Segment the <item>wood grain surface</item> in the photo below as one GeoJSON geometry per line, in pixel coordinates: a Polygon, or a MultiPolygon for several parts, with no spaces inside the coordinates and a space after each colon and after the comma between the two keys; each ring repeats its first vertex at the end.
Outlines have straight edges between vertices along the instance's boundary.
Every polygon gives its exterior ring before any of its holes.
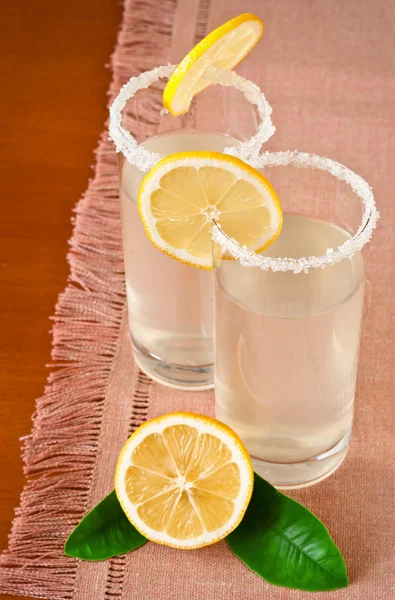
{"type": "Polygon", "coordinates": [[[14,509],[18,505],[23,483],[23,476],[19,437],[29,434],[35,398],[42,394],[48,372],[45,365],[50,362],[50,320],[58,294],[65,286],[68,270],[66,261],[67,241],[71,234],[71,214],[73,206],[85,190],[94,160],[93,152],[107,116],[106,94],[111,78],[110,70],[105,67],[113,50],[121,17],[121,7],[117,0],[69,0],[65,2],[19,0],[1,3],[0,16],[2,31],[0,38],[1,91],[0,106],[0,190],[0,336],[0,550],[5,549],[14,509]]]}

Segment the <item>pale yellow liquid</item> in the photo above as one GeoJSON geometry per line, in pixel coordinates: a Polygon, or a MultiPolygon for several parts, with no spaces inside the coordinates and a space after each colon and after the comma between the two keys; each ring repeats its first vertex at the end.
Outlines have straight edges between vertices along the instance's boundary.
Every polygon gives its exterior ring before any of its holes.
{"type": "MultiPolygon", "coordinates": [[[[213,274],[180,263],[162,253],[151,244],[142,225],[136,206],[138,189],[145,174],[125,161],[121,175],[120,188],[129,325],[132,337],[150,353],[167,362],[176,365],[196,367],[213,364],[213,274]]],[[[218,134],[197,134],[176,131],[172,133],[165,133],[150,139],[143,144],[146,148],[162,155],[191,150],[209,150],[221,152],[227,146],[235,145],[235,141],[227,136],[218,134]]]]}
{"type": "MultiPolygon", "coordinates": [[[[265,272],[257,268],[242,267],[237,261],[224,261],[218,270],[216,282],[216,416],[235,430],[242,438],[252,456],[263,461],[275,463],[293,463],[306,461],[329,450],[341,440],[352,424],[363,296],[364,267],[362,256],[358,254],[351,259],[323,269],[313,269],[307,274],[265,272]]],[[[339,246],[350,234],[333,224],[316,219],[296,216],[285,216],[283,230],[276,242],[265,251],[266,255],[298,258],[304,256],[325,254],[327,248],[339,246]]]]}

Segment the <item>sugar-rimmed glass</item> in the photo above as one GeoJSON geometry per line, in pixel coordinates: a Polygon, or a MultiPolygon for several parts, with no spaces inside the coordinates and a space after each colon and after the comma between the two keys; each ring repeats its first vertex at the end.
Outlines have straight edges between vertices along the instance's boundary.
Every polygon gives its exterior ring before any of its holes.
{"type": "Polygon", "coordinates": [[[273,183],[284,208],[284,226],[279,238],[261,254],[253,253],[227,237],[220,229],[220,223],[213,228],[215,275],[216,332],[215,382],[216,416],[234,429],[244,441],[252,457],[255,470],[278,487],[289,488],[303,487],[320,481],[336,470],[347,453],[352,427],[364,288],[367,246],[378,218],[372,191],[363,179],[340,164],[322,157],[296,152],[266,152],[255,162],[273,183]]]}
{"type": "Polygon", "coordinates": [[[257,86],[234,73],[211,68],[207,76],[212,85],[196,97],[187,115],[173,117],[161,108],[161,80],[170,76],[175,66],[162,66],[131,79],[121,90],[110,110],[110,135],[116,146],[119,158],[120,190],[129,323],[135,359],[142,370],[163,384],[182,389],[208,389],[213,387],[213,339],[212,274],[177,262],[157,250],[148,239],[139,217],[136,206],[137,192],[144,176],[164,155],[187,150],[212,150],[231,154],[251,163],[257,159],[261,146],[275,131],[270,118],[271,108],[257,86]],[[160,111],[161,117],[153,119],[160,111]],[[150,95],[145,91],[150,86],[150,95]]]}

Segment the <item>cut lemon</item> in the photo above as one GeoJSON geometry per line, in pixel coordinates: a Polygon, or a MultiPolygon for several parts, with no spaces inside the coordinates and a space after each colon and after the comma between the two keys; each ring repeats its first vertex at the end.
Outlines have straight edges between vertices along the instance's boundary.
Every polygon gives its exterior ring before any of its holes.
{"type": "Polygon", "coordinates": [[[193,97],[211,84],[205,77],[208,67],[212,66],[224,69],[231,70],[247,56],[262,36],[264,27],[262,21],[255,15],[247,13],[232,19],[213,31],[196,45],[180,63],[168,81],[163,94],[163,105],[172,115],[176,116],[187,112],[193,97]]]}
{"type": "Polygon", "coordinates": [[[199,152],[184,152],[171,155],[161,160],[145,177],[139,189],[138,202],[139,212],[148,237],[156,247],[173,258],[192,266],[207,269],[212,269],[211,234],[214,219],[227,236],[236,239],[239,243],[256,252],[260,252],[275,240],[280,232],[282,224],[282,212],[280,202],[269,181],[260,173],[239,159],[225,154],[214,152],[201,151],[199,152]]]}
{"type": "Polygon", "coordinates": [[[128,440],[122,450],[118,460],[115,478],[115,488],[118,499],[130,522],[149,540],[181,549],[193,549],[215,543],[233,531],[241,521],[249,502],[253,487],[253,469],[248,453],[238,436],[224,424],[211,418],[191,413],[177,412],[149,421],[138,428],[128,440]]]}

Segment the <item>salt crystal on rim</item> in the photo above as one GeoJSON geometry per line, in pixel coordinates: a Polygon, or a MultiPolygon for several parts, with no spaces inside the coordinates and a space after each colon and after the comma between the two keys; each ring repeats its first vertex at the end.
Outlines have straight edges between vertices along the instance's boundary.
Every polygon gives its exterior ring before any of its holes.
{"type": "Polygon", "coordinates": [[[239,245],[235,239],[228,237],[216,224],[212,229],[212,238],[244,266],[257,266],[264,270],[281,271],[291,271],[296,274],[308,272],[310,268],[324,268],[329,265],[338,263],[347,258],[351,258],[369,242],[380,216],[376,206],[371,188],[364,179],[343,165],[328,158],[313,154],[289,150],[280,152],[263,152],[254,163],[255,168],[282,166],[291,166],[299,168],[311,168],[326,171],[338,179],[345,182],[363,202],[364,210],[360,226],[354,236],[336,248],[328,248],[325,254],[317,257],[313,256],[303,257],[298,259],[276,258],[260,255],[239,245]]]}
{"type": "MultiPolygon", "coordinates": [[[[132,134],[122,126],[122,111],[128,101],[139,90],[147,88],[153,83],[159,79],[170,77],[176,67],[175,65],[165,65],[153,69],[130,79],[121,89],[110,108],[109,139],[114,142],[117,152],[122,152],[129,163],[135,165],[139,170],[146,172],[155,166],[164,156],[157,153],[149,151],[136,141],[132,134]]],[[[254,166],[262,145],[273,135],[275,128],[271,120],[272,109],[264,95],[256,85],[242,77],[233,71],[229,71],[211,66],[207,69],[206,78],[210,83],[234,87],[242,92],[247,100],[256,106],[261,122],[255,135],[245,142],[241,142],[238,146],[225,148],[224,153],[234,156],[254,166]]]]}

